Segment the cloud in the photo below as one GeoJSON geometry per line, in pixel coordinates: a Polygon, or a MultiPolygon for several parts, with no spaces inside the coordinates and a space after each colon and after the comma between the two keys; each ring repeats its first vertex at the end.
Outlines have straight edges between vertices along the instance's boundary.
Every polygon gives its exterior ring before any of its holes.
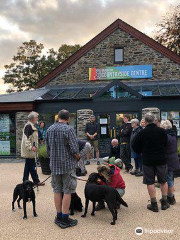
{"type": "Polygon", "coordinates": [[[51,48],[51,47],[58,48],[62,43],[73,44],[78,43],[83,45],[106,27],[118,18],[120,18],[131,25],[143,32],[151,35],[156,23],[160,21],[162,17],[170,8],[170,3],[177,5],[179,0],[165,0],[161,1],[153,0],[130,0],[126,1],[122,0],[45,0],[0,0],[0,27],[0,68],[1,70],[3,65],[10,62],[12,57],[16,52],[17,47],[24,41],[34,39],[39,42],[42,42],[46,47],[51,48]]]}

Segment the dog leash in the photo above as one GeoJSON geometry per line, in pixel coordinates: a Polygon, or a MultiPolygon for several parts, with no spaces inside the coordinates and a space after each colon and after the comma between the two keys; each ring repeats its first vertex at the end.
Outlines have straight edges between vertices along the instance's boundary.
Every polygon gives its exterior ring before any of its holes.
{"type": "MultiPolygon", "coordinates": [[[[49,178],[47,178],[42,182],[41,183],[41,184],[47,181],[51,176],[51,175],[47,177],[49,178]]],[[[38,188],[38,186],[37,184],[34,188],[33,186],[33,189],[38,188]]]]}
{"type": "Polygon", "coordinates": [[[73,175],[71,174],[72,177],[78,180],[87,182],[87,180],[81,178],[73,175]]]}
{"type": "MultiPolygon", "coordinates": [[[[76,176],[70,175],[73,177],[78,180],[87,182],[87,180],[81,178],[76,176]]],[[[47,181],[51,176],[52,175],[48,176],[43,182],[40,183],[43,183],[47,181]]],[[[34,189],[38,187],[38,186],[37,185],[32,188],[34,189]]]]}

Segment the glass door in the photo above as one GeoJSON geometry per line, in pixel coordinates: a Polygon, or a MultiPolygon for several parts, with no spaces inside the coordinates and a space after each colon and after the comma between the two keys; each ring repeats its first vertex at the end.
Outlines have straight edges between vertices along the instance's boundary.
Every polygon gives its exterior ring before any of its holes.
{"type": "Polygon", "coordinates": [[[114,113],[110,113],[110,137],[111,139],[116,138],[119,140],[119,130],[121,126],[123,123],[123,118],[125,114],[129,115],[130,116],[130,120],[134,118],[138,118],[138,114],[137,112],[135,113],[130,112],[129,114],[129,112],[121,113],[116,112],[114,113]]]}
{"type": "Polygon", "coordinates": [[[136,112],[133,113],[133,112],[120,113],[116,112],[112,112],[110,113],[99,113],[97,116],[99,127],[99,145],[100,157],[108,156],[110,151],[110,147],[111,141],[112,139],[117,138],[119,141],[119,131],[120,127],[123,123],[123,118],[125,114],[128,114],[130,117],[130,119],[137,118],[138,118],[138,113],[136,112]]]}

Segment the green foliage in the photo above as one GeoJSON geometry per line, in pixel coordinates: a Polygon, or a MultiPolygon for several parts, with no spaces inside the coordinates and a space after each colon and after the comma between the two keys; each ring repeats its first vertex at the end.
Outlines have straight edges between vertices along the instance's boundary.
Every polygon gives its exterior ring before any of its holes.
{"type": "Polygon", "coordinates": [[[49,158],[49,154],[48,156],[46,146],[45,144],[41,144],[38,149],[38,157],[41,158],[49,158]]]}
{"type": "Polygon", "coordinates": [[[178,148],[178,154],[180,157],[180,145],[178,148]]]}
{"type": "Polygon", "coordinates": [[[37,44],[35,40],[31,40],[28,42],[23,42],[22,45],[18,49],[16,56],[13,57],[13,63],[4,66],[6,70],[4,78],[3,76],[4,83],[9,84],[9,88],[6,92],[13,92],[18,91],[18,92],[26,90],[34,89],[37,82],[54,69],[79,49],[81,45],[68,45],[64,44],[56,51],[52,48],[47,51],[46,54],[43,54],[44,46],[42,43],[37,44]]]}
{"type": "Polygon", "coordinates": [[[174,7],[171,6],[171,11],[167,13],[157,25],[157,27],[160,29],[155,32],[155,40],[157,41],[172,51],[180,55],[180,3],[178,6],[174,7]]]}

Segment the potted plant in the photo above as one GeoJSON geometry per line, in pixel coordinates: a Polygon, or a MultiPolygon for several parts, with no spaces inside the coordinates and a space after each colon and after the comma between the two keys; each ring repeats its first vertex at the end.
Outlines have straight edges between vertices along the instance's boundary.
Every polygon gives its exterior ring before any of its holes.
{"type": "Polygon", "coordinates": [[[41,144],[39,147],[38,152],[38,157],[40,161],[42,172],[42,173],[46,175],[50,175],[51,173],[50,166],[49,168],[50,160],[50,159],[47,153],[46,145],[45,144],[41,144]]]}

